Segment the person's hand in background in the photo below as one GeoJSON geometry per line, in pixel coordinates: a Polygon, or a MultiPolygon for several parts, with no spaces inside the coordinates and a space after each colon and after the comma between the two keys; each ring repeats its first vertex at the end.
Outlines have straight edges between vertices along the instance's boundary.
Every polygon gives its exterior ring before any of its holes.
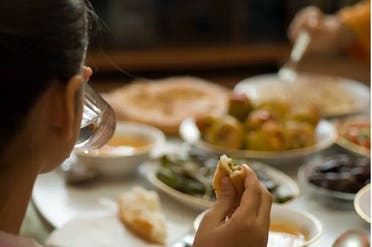
{"type": "Polygon", "coordinates": [[[245,183],[245,190],[241,199],[240,205],[236,208],[236,203],[239,199],[228,177],[222,178],[221,191],[216,203],[205,215],[197,231],[193,247],[204,247],[208,246],[219,247],[228,247],[232,246],[237,247],[253,246],[258,247],[266,247],[268,239],[268,235],[270,222],[270,215],[272,199],[270,194],[263,185],[261,185],[255,173],[248,166],[243,165],[246,174],[245,183]]]}
{"type": "Polygon", "coordinates": [[[301,31],[306,31],[310,34],[311,40],[308,49],[309,52],[316,53],[327,53],[333,54],[344,50],[353,42],[354,34],[342,22],[338,15],[326,15],[319,9],[315,7],[307,7],[297,13],[291,23],[288,32],[289,38],[293,44],[301,31]]]}

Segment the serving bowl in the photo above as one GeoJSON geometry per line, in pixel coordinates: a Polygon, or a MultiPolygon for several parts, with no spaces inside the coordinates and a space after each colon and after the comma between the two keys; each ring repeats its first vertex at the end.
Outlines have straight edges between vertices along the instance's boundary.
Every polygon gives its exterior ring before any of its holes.
{"type": "Polygon", "coordinates": [[[265,74],[252,77],[243,80],[234,87],[234,91],[238,93],[245,93],[253,102],[258,102],[272,99],[276,99],[294,102],[301,105],[308,104],[314,104],[319,107],[322,116],[328,118],[338,117],[355,114],[368,111],[370,100],[370,91],[369,87],[362,83],[351,79],[338,77],[315,74],[310,74],[300,73],[295,83],[283,83],[277,74],[265,74]]]}
{"type": "MultiPolygon", "coordinates": [[[[316,217],[305,211],[301,210],[294,209],[287,206],[283,206],[274,204],[272,206],[270,220],[270,226],[281,224],[291,227],[300,229],[306,237],[304,243],[295,246],[299,247],[306,246],[315,242],[320,236],[322,232],[322,226],[320,222],[316,217]]],[[[196,232],[204,216],[207,211],[202,211],[195,219],[193,223],[193,227],[196,232]]],[[[268,247],[273,246],[271,242],[276,240],[273,234],[269,234],[268,247]]],[[[290,247],[284,243],[283,243],[283,246],[290,247]]],[[[280,245],[274,245],[277,246],[282,246],[280,245]]],[[[275,243],[278,244],[278,242],[275,243]]]]}
{"type": "Polygon", "coordinates": [[[137,168],[137,166],[146,160],[149,159],[154,150],[165,143],[165,136],[162,131],[153,127],[147,125],[131,122],[118,122],[116,128],[115,132],[111,140],[104,146],[99,149],[84,152],[79,150],[75,151],[76,156],[79,163],[103,175],[113,176],[122,175],[134,172],[137,168]]]}
{"type": "Polygon", "coordinates": [[[219,155],[225,154],[231,157],[238,158],[246,158],[259,160],[272,165],[275,164],[289,164],[302,162],[306,156],[310,155],[323,150],[331,146],[335,142],[337,134],[333,125],[329,122],[325,120],[321,120],[315,130],[316,140],[315,145],[307,147],[282,151],[256,151],[252,150],[230,149],[213,145],[208,143],[201,138],[201,133],[197,126],[195,121],[192,117],[183,121],[180,126],[180,135],[185,141],[206,152],[219,155]]]}

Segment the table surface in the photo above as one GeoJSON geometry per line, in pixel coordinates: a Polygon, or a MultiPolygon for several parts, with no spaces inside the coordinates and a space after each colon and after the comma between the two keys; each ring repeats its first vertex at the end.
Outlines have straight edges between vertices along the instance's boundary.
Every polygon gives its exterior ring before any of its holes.
{"type": "MultiPolygon", "coordinates": [[[[351,229],[361,229],[370,232],[370,225],[363,221],[353,209],[352,202],[344,203],[338,201],[326,200],[322,197],[313,194],[302,186],[300,186],[301,196],[288,204],[288,207],[304,210],[312,214],[320,220],[323,227],[323,231],[321,237],[310,247],[321,247],[332,246],[332,244],[339,235],[345,231],[351,229]]],[[[180,239],[186,234],[192,231],[192,223],[194,218],[201,212],[184,205],[174,199],[163,193],[159,192],[165,214],[168,221],[168,227],[171,228],[169,233],[172,235],[170,243],[180,239]]],[[[24,235],[31,236],[42,242],[52,230],[37,212],[31,207],[28,212],[26,218],[23,228],[22,228],[24,235]],[[34,229],[39,227],[39,230],[34,229]]],[[[139,175],[137,177],[133,177],[126,182],[122,190],[124,190],[135,185],[140,185],[154,189],[144,178],[139,175]]],[[[289,164],[278,168],[284,171],[297,181],[297,171],[298,165],[289,164]]],[[[325,152],[328,153],[333,153],[337,148],[334,147],[325,152]]]]}

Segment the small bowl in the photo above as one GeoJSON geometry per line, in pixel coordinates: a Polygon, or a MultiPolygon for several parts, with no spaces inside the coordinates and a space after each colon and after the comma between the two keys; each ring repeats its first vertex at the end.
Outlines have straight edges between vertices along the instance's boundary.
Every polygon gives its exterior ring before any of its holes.
{"type": "MultiPolygon", "coordinates": [[[[307,246],[313,243],[320,237],[322,230],[322,226],[319,220],[314,216],[302,210],[298,210],[287,207],[289,206],[284,206],[273,204],[271,211],[271,224],[280,224],[293,226],[297,228],[300,228],[307,237],[306,241],[301,245],[297,247],[307,246]]],[[[196,217],[193,223],[193,227],[196,232],[203,218],[206,211],[204,211],[196,217]]],[[[268,247],[271,245],[268,242],[268,247]]],[[[270,235],[269,240],[270,242],[270,235]]]]}
{"type": "Polygon", "coordinates": [[[134,172],[139,164],[150,158],[154,149],[165,143],[165,135],[160,130],[150,126],[142,124],[130,122],[117,122],[116,130],[113,136],[127,136],[145,138],[150,143],[145,146],[140,148],[119,147],[105,148],[98,149],[85,152],[79,150],[75,151],[78,162],[95,171],[102,175],[115,176],[122,175],[134,172]]]}

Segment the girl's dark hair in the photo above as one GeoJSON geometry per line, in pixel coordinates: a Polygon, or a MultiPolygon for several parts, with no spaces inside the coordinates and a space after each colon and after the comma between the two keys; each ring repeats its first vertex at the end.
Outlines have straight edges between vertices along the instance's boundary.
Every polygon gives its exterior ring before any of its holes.
{"type": "Polygon", "coordinates": [[[0,0],[0,91],[2,95],[0,99],[0,152],[24,121],[25,116],[31,108],[36,100],[52,81],[65,82],[80,71],[88,41],[88,28],[87,5],[84,0],[0,0]]]}

